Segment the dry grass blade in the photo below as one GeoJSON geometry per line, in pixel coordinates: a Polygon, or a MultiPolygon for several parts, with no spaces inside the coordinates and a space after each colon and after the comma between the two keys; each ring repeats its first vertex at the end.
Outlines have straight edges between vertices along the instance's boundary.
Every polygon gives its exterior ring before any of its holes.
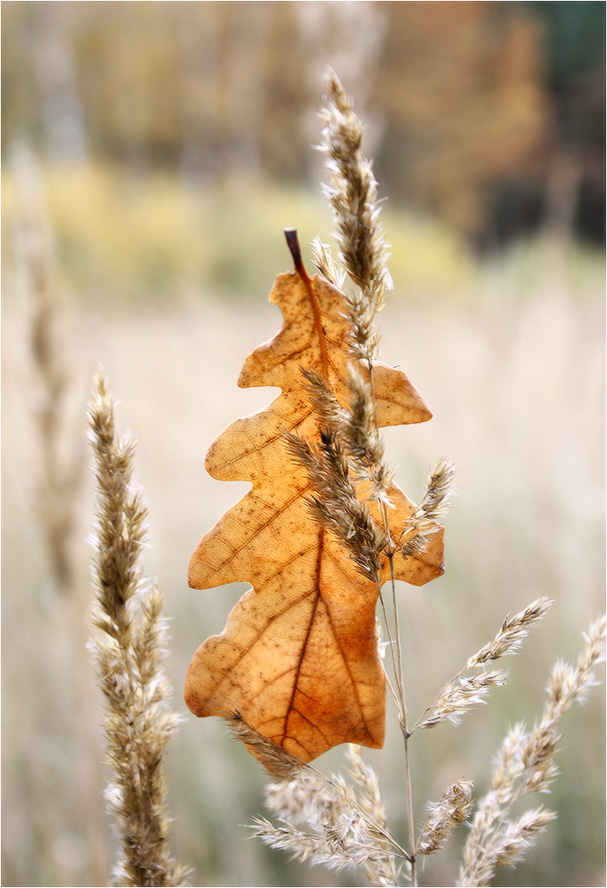
{"type": "Polygon", "coordinates": [[[96,594],[93,618],[98,630],[91,642],[98,669],[98,680],[105,699],[105,729],[108,759],[114,775],[106,793],[109,806],[114,814],[122,842],[121,851],[114,875],[117,884],[127,886],[175,886],[184,884],[185,871],[169,855],[168,840],[170,823],[166,810],[166,787],[163,766],[167,743],[175,732],[179,718],[168,709],[171,691],[166,677],[163,648],[166,641],[166,622],[162,616],[163,599],[159,588],[144,585],[139,560],[145,534],[146,507],[131,483],[135,443],[116,434],[113,407],[103,375],[99,374],[95,381],[95,395],[89,411],[90,437],[94,453],[98,494],[94,581],[96,594]]]}

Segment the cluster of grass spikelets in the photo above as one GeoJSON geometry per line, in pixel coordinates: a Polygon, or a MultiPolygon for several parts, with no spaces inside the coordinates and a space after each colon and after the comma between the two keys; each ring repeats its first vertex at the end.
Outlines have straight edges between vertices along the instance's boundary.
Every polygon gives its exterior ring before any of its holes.
{"type": "Polygon", "coordinates": [[[512,811],[515,804],[527,795],[546,792],[558,774],[555,755],[560,737],[559,720],[573,703],[583,701],[589,689],[596,684],[593,668],[605,659],[606,622],[603,616],[590,626],[585,637],[586,645],[575,666],[558,661],[549,678],[546,703],[540,718],[530,731],[521,724],[515,725],[504,739],[493,770],[490,790],[478,803],[465,846],[458,886],[490,886],[497,866],[516,864],[521,860],[536,835],[558,815],[542,806],[528,810],[514,818],[512,811]]]}
{"type": "Polygon", "coordinates": [[[235,737],[245,743],[274,777],[274,781],[267,786],[266,797],[268,808],[282,822],[278,828],[265,818],[257,818],[252,828],[255,834],[270,846],[287,852],[291,858],[325,866],[337,871],[355,866],[363,869],[371,884],[386,886],[396,885],[399,868],[396,861],[407,859],[407,854],[389,834],[374,772],[363,763],[358,746],[349,745],[347,753],[351,776],[357,791],[340,776],[329,777],[274,744],[250,726],[240,717],[234,717],[230,724],[235,737]]]}
{"type": "Polygon", "coordinates": [[[105,796],[117,823],[122,849],[114,873],[116,884],[127,886],[176,886],[184,884],[185,870],[170,857],[168,844],[169,832],[163,764],[167,744],[175,732],[179,718],[167,708],[172,693],[165,672],[166,622],[162,616],[163,598],[160,588],[145,583],[140,566],[140,559],[145,537],[146,506],[132,484],[134,441],[116,436],[114,413],[105,378],[100,373],[95,379],[95,395],[89,411],[90,437],[94,453],[98,496],[94,581],[96,594],[93,622],[98,630],[91,643],[97,665],[99,684],[105,700],[105,730],[108,760],[114,774],[105,796]]]}

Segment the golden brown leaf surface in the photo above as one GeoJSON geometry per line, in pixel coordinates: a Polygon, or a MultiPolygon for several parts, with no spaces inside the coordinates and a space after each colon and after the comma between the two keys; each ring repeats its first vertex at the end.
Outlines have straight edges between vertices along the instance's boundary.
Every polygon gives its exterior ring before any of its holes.
{"type": "MultiPolygon", "coordinates": [[[[378,649],[375,614],[378,594],[376,585],[361,575],[339,541],[311,518],[305,501],[310,492],[307,472],[292,460],[283,436],[289,430],[316,441],[319,433],[300,368],[313,368],[327,377],[341,403],[346,403],[348,321],[345,317],[345,295],[318,276],[307,284],[299,274],[281,274],[277,278],[269,299],[280,307],[284,321],[279,333],[247,357],[238,382],[241,387],[275,385],[283,391],[265,410],[233,422],[213,443],[206,457],[206,469],[217,480],[250,480],[253,488],[201,539],[189,563],[189,585],[200,590],[235,581],[249,581],[252,585],[232,610],[223,633],[206,640],[194,655],[186,678],[186,703],[197,716],[240,714],[252,727],[306,762],[339,743],[352,742],[372,747],[383,745],[385,726],[385,680],[378,649]]],[[[432,414],[403,372],[378,363],[373,366],[379,426],[425,421],[432,414]]],[[[396,577],[419,586],[443,573],[442,530],[434,535],[429,549],[416,559],[395,558],[396,577]]],[[[415,506],[395,484],[391,486],[390,533],[397,540],[415,506]]]]}

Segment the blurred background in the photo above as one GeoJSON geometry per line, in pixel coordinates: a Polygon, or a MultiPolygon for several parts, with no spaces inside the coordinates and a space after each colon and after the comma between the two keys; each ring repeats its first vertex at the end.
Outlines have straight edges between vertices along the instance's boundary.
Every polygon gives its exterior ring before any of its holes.
{"type": "MultiPolygon", "coordinates": [[[[365,153],[375,160],[395,288],[381,321],[383,360],[403,367],[435,412],[431,423],[386,431],[388,454],[404,491],[419,499],[428,467],[443,454],[458,467],[458,496],[447,524],[447,574],[429,587],[400,589],[410,709],[415,717],[464,661],[495,634],[503,618],[543,594],[555,599],[554,608],[513,661],[510,683],[458,728],[445,725],[420,736],[414,750],[418,812],[456,779],[473,779],[478,794],[485,791],[492,758],[509,724],[537,717],[549,671],[558,656],[576,660],[587,624],[604,608],[605,5],[601,2],[12,2],[2,3],[3,563],[3,885],[105,885],[115,854],[115,838],[106,822],[99,700],[87,651],[93,492],[84,416],[93,373],[102,364],[118,404],[118,425],[138,438],[137,478],[151,511],[146,569],[162,585],[171,626],[169,662],[177,706],[185,720],[167,755],[174,853],[193,867],[192,885],[359,885],[359,874],[335,875],[289,862],[250,839],[244,825],[263,810],[264,774],[215,719],[197,721],[182,705],[183,678],[192,653],[207,635],[219,632],[245,584],[202,592],[186,588],[186,563],[199,538],[248,487],[206,477],[202,460],[211,441],[229,422],[266,405],[273,392],[235,387],[244,357],[278,330],[282,319],[266,298],[276,275],[292,266],[281,230],[295,225],[305,246],[317,235],[331,241],[331,218],[323,198],[320,111],[326,65],[336,69],[365,124],[365,153]]],[[[545,803],[560,813],[521,867],[498,874],[502,885],[602,885],[604,874],[604,692],[597,688],[586,704],[568,713],[559,761],[563,773],[545,803]]],[[[385,750],[364,756],[378,770],[393,833],[405,837],[401,749],[393,714],[385,750]]],[[[421,877],[429,885],[453,885],[462,837],[454,836],[446,854],[429,861],[421,877]]],[[[344,767],[340,749],[318,761],[326,771],[344,767]]]]}

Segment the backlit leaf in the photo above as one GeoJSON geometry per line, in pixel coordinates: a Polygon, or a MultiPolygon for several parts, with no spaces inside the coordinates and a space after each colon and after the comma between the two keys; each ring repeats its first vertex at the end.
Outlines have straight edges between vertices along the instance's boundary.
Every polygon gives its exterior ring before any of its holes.
{"type": "MultiPolygon", "coordinates": [[[[347,404],[348,332],[344,294],[321,278],[293,273],[278,275],[269,299],[282,310],[283,326],[278,334],[247,357],[238,382],[241,387],[278,386],[282,392],[265,410],[235,421],[213,442],[206,459],[206,469],[215,479],[251,481],[252,489],[202,538],[191,559],[188,584],[201,590],[236,581],[249,581],[252,587],[233,608],[223,632],[206,640],[195,654],[187,674],[186,703],[197,716],[242,716],[252,727],[306,762],[339,743],[352,742],[372,747],[383,745],[385,726],[385,682],[376,629],[377,585],[362,575],[336,536],[313,521],[306,502],[310,489],[306,471],[293,460],[284,437],[287,430],[316,441],[318,437],[317,421],[304,384],[301,367],[317,370],[331,383],[340,402],[347,404]]],[[[377,362],[373,368],[379,426],[425,421],[432,414],[404,373],[377,362]]],[[[416,558],[394,558],[396,578],[419,586],[443,573],[442,529],[432,536],[429,548],[416,558]]],[[[390,485],[390,534],[397,540],[415,506],[395,484],[390,485]]],[[[389,578],[386,558],[382,582],[389,578]]],[[[368,370],[361,364],[358,371],[368,376],[368,370]]]]}

